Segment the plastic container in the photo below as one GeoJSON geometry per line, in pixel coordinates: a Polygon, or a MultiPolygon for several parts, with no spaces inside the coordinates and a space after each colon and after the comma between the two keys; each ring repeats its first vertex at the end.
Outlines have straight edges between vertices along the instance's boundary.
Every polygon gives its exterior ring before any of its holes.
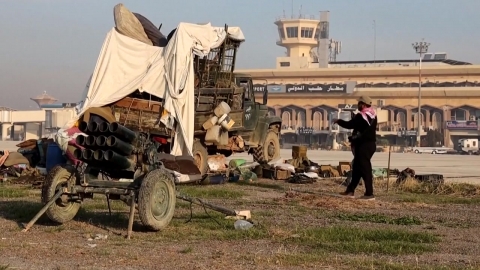
{"type": "Polygon", "coordinates": [[[229,141],[229,137],[228,132],[224,131],[223,133],[222,131],[219,139],[219,145],[228,145],[229,141]]]}
{"type": "Polygon", "coordinates": [[[204,130],[208,130],[212,127],[218,122],[218,117],[216,116],[214,116],[212,117],[206,121],[204,122],[202,126],[203,126],[204,130]]]}
{"type": "Polygon", "coordinates": [[[218,144],[220,143],[221,127],[217,125],[214,126],[207,130],[205,137],[205,142],[214,143],[214,144],[218,144]]]}
{"type": "Polygon", "coordinates": [[[67,161],[63,154],[63,153],[60,147],[55,143],[50,143],[48,146],[47,150],[46,163],[46,171],[48,172],[54,167],[57,165],[61,164],[65,164],[67,161]]]}
{"type": "Polygon", "coordinates": [[[230,167],[228,168],[232,170],[246,163],[246,160],[244,159],[234,159],[230,160],[228,166],[230,167]]]}
{"type": "Polygon", "coordinates": [[[235,123],[227,114],[224,114],[223,116],[218,119],[218,123],[226,130],[229,131],[235,123]]]}
{"type": "Polygon", "coordinates": [[[253,224],[245,220],[242,220],[240,219],[235,221],[234,226],[236,230],[247,230],[253,227],[253,224]]]}
{"type": "Polygon", "coordinates": [[[224,115],[225,114],[229,114],[231,110],[230,106],[225,102],[222,101],[214,110],[214,114],[218,117],[220,117],[224,115]]]}

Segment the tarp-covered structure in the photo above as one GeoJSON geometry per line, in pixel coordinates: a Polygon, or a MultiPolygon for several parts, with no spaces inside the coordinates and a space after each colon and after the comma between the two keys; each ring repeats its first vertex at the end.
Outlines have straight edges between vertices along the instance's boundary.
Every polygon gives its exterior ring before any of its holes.
{"type": "MultiPolygon", "coordinates": [[[[101,107],[117,101],[138,90],[164,99],[164,107],[167,112],[160,120],[167,128],[176,129],[172,154],[181,155],[187,152],[191,155],[194,136],[194,69],[193,60],[194,54],[202,57],[208,54],[210,50],[221,45],[227,36],[240,41],[244,41],[244,35],[239,27],[228,27],[226,32],[224,27],[213,27],[210,23],[201,25],[188,23],[180,23],[176,29],[175,34],[165,47],[156,47],[121,34],[114,28],[109,31],[104,42],[93,73],[87,85],[88,89],[80,107],[79,117],[88,109],[94,107],[101,107]]],[[[70,127],[78,118],[69,123],[70,127]]]]}

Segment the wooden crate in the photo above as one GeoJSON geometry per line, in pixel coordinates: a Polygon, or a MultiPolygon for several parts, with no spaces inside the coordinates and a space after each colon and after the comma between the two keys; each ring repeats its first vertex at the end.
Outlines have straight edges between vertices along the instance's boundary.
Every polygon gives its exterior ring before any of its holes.
{"type": "Polygon", "coordinates": [[[268,168],[264,168],[263,171],[263,178],[271,179],[276,180],[286,180],[290,178],[291,176],[291,172],[287,170],[278,169],[278,168],[273,169],[268,168]]]}

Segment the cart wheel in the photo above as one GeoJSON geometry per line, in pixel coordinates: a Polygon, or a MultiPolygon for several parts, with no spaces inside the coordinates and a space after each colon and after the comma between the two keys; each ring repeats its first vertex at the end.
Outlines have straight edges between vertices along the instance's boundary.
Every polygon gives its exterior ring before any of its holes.
{"type": "MultiPolygon", "coordinates": [[[[50,171],[45,180],[42,189],[42,203],[45,204],[57,193],[60,188],[73,186],[79,181],[79,176],[77,170],[73,167],[69,165],[57,165],[50,171]]],[[[50,220],[62,224],[72,220],[78,212],[82,202],[74,201],[76,202],[70,201],[68,195],[62,195],[58,200],[47,209],[46,213],[50,220]]]]}
{"type": "Polygon", "coordinates": [[[139,191],[138,204],[138,211],[141,222],[150,229],[156,231],[160,230],[168,225],[173,217],[176,203],[176,195],[173,177],[169,173],[162,169],[157,169],[148,173],[143,180],[139,191]]]}
{"type": "Polygon", "coordinates": [[[195,162],[202,175],[205,175],[208,171],[208,152],[205,146],[199,141],[195,141],[192,148],[192,152],[194,159],[195,162]]]}

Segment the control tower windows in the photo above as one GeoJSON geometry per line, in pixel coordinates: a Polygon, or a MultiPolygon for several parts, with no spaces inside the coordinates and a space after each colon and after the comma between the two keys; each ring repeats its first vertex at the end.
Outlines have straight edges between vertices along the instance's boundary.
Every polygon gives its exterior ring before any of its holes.
{"type": "Polygon", "coordinates": [[[298,27],[286,27],[287,37],[290,38],[298,38],[298,27]]]}
{"type": "Polygon", "coordinates": [[[313,36],[313,34],[314,28],[304,27],[302,27],[301,30],[301,38],[312,38],[313,36]]]}
{"type": "Polygon", "coordinates": [[[285,39],[285,32],[283,28],[281,26],[279,29],[278,27],[279,34],[281,39],[285,39]]]}
{"type": "Polygon", "coordinates": [[[317,29],[315,31],[314,39],[317,40],[318,40],[320,31],[320,29],[318,26],[317,29]]]}

